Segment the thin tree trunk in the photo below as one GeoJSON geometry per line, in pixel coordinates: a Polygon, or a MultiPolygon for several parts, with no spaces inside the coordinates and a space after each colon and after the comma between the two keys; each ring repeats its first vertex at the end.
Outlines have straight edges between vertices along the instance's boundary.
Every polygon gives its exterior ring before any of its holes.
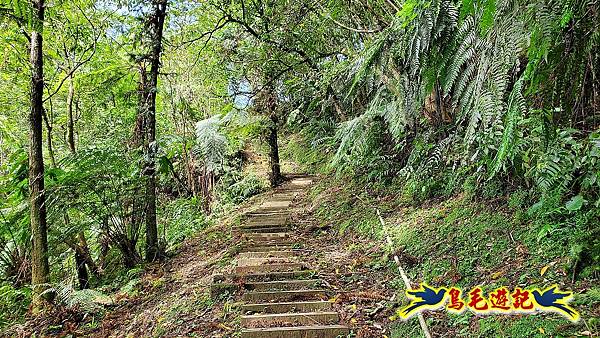
{"type": "Polygon", "coordinates": [[[183,160],[185,167],[187,183],[188,187],[190,187],[192,195],[192,196],[196,196],[198,194],[196,186],[197,186],[196,183],[194,173],[194,167],[191,158],[188,153],[187,148],[187,141],[184,141],[184,143],[182,147],[183,159],[183,160]]]}
{"type": "Polygon", "coordinates": [[[69,78],[69,89],[67,99],[67,142],[71,153],[75,153],[74,125],[73,105],[75,92],[75,87],[73,74],[69,78]]]}
{"type": "Polygon", "coordinates": [[[31,85],[31,104],[29,118],[30,137],[29,144],[29,179],[30,201],[30,219],[32,242],[32,278],[33,294],[32,301],[34,312],[38,312],[43,305],[43,298],[50,299],[48,292],[42,298],[42,293],[47,287],[49,272],[46,214],[44,184],[44,165],[42,147],[43,92],[44,88],[43,59],[43,43],[42,36],[44,16],[44,0],[33,0],[32,4],[34,12],[34,28],[31,34],[30,47],[30,62],[32,70],[31,85]]]}
{"type": "MultiPolygon", "coordinates": [[[[48,115],[42,108],[42,117],[44,122],[46,126],[47,131],[46,135],[47,145],[48,156],[49,155],[52,167],[57,167],[56,163],[54,151],[53,146],[53,142],[52,137],[53,127],[49,119],[48,115]]],[[[51,101],[50,99],[50,107],[52,107],[52,99],[51,101]]]]}
{"type": "Polygon", "coordinates": [[[81,249],[80,253],[84,260],[88,268],[97,279],[101,275],[98,267],[94,261],[91,255],[84,232],[83,231],[78,234],[78,245],[81,249]]]}
{"type": "Polygon", "coordinates": [[[89,277],[86,265],[85,257],[76,251],[75,252],[75,257],[76,267],[79,285],[81,290],[89,288],[89,277]]]}
{"type": "MultiPolygon", "coordinates": [[[[91,256],[85,235],[84,231],[80,231],[77,236],[77,241],[73,241],[74,259],[75,257],[77,275],[79,283],[81,289],[87,289],[89,286],[89,278],[88,267],[97,279],[99,276],[99,271],[97,266],[91,256]]],[[[76,148],[74,134],[74,116],[73,111],[75,91],[74,76],[72,73],[69,77],[69,89],[67,97],[67,142],[69,149],[72,154],[76,154],[76,148]]],[[[69,217],[67,213],[65,213],[65,222],[69,223],[69,217]]]]}
{"type": "Polygon", "coordinates": [[[156,172],[155,167],[156,147],[156,98],[158,77],[160,65],[160,56],[162,52],[162,44],[163,30],[166,13],[167,4],[167,0],[153,0],[154,11],[149,21],[150,39],[152,46],[149,57],[150,61],[150,66],[149,79],[145,93],[146,101],[146,144],[145,148],[147,164],[144,172],[146,179],[146,261],[156,261],[162,254],[158,241],[158,235],[156,213],[156,172]]]}
{"type": "Polygon", "coordinates": [[[57,167],[54,150],[53,146],[52,133],[53,127],[49,124],[46,125],[47,129],[47,135],[46,133],[47,144],[48,156],[49,156],[52,167],[57,167]]]}
{"type": "Polygon", "coordinates": [[[136,123],[134,129],[133,142],[133,146],[136,148],[145,145],[146,135],[146,120],[147,100],[147,74],[145,66],[141,63],[138,67],[140,81],[138,85],[138,95],[139,105],[137,114],[136,119],[136,123]]]}
{"type": "Polygon", "coordinates": [[[346,121],[346,116],[343,110],[339,101],[339,99],[335,93],[335,92],[331,86],[328,86],[327,89],[328,93],[331,97],[333,102],[334,108],[337,114],[338,119],[341,121],[346,121]]]}
{"type": "Polygon", "coordinates": [[[139,264],[141,260],[140,256],[136,250],[136,245],[135,241],[128,239],[124,234],[119,234],[115,240],[117,244],[118,248],[121,252],[124,266],[129,269],[135,267],[135,265],[139,264]]]}
{"type": "Polygon", "coordinates": [[[271,171],[270,176],[270,182],[272,187],[276,187],[282,182],[282,178],[280,166],[280,162],[278,145],[277,124],[278,120],[274,113],[271,116],[272,126],[269,127],[268,143],[270,148],[269,154],[271,171]]]}
{"type": "Polygon", "coordinates": [[[269,153],[270,167],[271,170],[269,179],[272,187],[276,187],[282,182],[283,178],[281,173],[278,143],[278,137],[277,133],[278,129],[278,118],[276,110],[276,100],[275,93],[272,87],[270,85],[266,90],[265,96],[266,109],[269,114],[269,117],[271,121],[271,126],[269,126],[268,135],[268,142],[270,149],[269,153]]]}
{"type": "Polygon", "coordinates": [[[103,232],[100,238],[100,251],[99,255],[98,264],[99,270],[104,270],[106,263],[106,259],[109,252],[110,246],[109,247],[110,241],[110,237],[106,234],[108,227],[108,218],[103,216],[102,222],[102,226],[103,232]]]}
{"type": "MultiPolygon", "coordinates": [[[[66,239],[65,242],[73,251],[76,266],[76,270],[79,283],[80,289],[84,289],[88,288],[89,284],[89,277],[88,272],[85,265],[86,261],[84,254],[84,249],[73,239],[66,239]]],[[[70,218],[67,212],[63,215],[65,225],[68,229],[70,222],[70,218]]],[[[80,235],[84,233],[81,231],[80,235]]]]}

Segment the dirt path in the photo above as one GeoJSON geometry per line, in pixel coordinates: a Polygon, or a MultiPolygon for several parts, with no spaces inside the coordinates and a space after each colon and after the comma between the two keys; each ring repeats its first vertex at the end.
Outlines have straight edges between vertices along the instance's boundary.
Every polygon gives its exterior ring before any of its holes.
{"type": "Polygon", "coordinates": [[[241,337],[333,337],[346,334],[351,331],[358,337],[380,337],[389,332],[385,328],[394,305],[394,291],[386,287],[394,277],[388,275],[384,267],[374,268],[371,262],[383,253],[381,247],[350,235],[342,237],[328,224],[319,224],[312,215],[319,200],[311,201],[308,195],[315,177],[288,175],[291,179],[281,187],[252,198],[222,221],[182,244],[180,252],[164,263],[148,267],[132,293],[115,293],[115,305],[100,322],[83,330],[72,331],[78,336],[107,337],[241,337]]]}
{"type": "Polygon", "coordinates": [[[345,325],[340,325],[340,317],[333,307],[334,292],[327,287],[327,283],[318,277],[318,271],[311,270],[307,263],[307,253],[302,249],[303,241],[293,231],[290,221],[291,214],[297,202],[298,194],[306,189],[312,182],[311,177],[297,176],[278,189],[256,209],[245,214],[242,224],[234,229],[241,236],[241,251],[236,258],[236,266],[233,274],[217,276],[214,289],[227,289],[231,284],[241,288],[242,313],[240,319],[242,338],[270,338],[279,337],[294,338],[309,337],[324,338],[346,336],[350,329],[345,325]]]}

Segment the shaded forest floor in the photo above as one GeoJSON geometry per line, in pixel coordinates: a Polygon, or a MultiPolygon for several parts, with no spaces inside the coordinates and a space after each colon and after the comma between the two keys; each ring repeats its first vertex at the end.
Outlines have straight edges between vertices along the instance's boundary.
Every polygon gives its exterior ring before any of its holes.
{"type": "MultiPolygon", "coordinates": [[[[231,227],[239,222],[240,216],[244,211],[261,202],[268,192],[250,200],[237,210],[235,214],[186,243],[175,257],[164,264],[150,267],[142,279],[136,297],[118,296],[118,305],[108,313],[98,325],[80,332],[86,335],[101,337],[175,336],[224,337],[235,336],[239,328],[239,295],[235,293],[211,297],[210,288],[213,275],[232,272],[234,266],[232,259],[238,250],[240,240],[231,234],[231,227]]],[[[395,300],[395,291],[389,288],[389,281],[394,278],[383,269],[371,269],[372,255],[379,256],[381,248],[376,247],[367,252],[358,252],[354,249],[361,239],[351,236],[340,240],[330,226],[323,226],[312,216],[317,207],[310,200],[307,193],[299,196],[298,207],[293,211],[292,224],[296,225],[296,243],[304,248],[303,259],[311,269],[316,269],[334,291],[331,301],[335,301],[334,308],[341,313],[341,320],[353,326],[358,337],[378,337],[389,332],[386,328],[397,304],[395,300]]]]}
{"type": "MultiPolygon", "coordinates": [[[[183,243],[176,254],[163,262],[146,266],[143,274],[110,296],[111,304],[105,306],[104,314],[97,316],[83,316],[75,310],[56,309],[47,315],[18,326],[12,333],[24,337],[36,332],[41,335],[107,337],[129,337],[154,336],[169,337],[184,336],[207,337],[233,337],[239,334],[240,296],[236,291],[212,296],[210,288],[214,275],[231,273],[235,267],[233,259],[239,250],[240,238],[232,233],[232,226],[239,224],[241,216],[244,212],[263,201],[271,192],[267,192],[249,199],[226,218],[183,243]]],[[[391,278],[383,269],[371,269],[367,263],[378,248],[363,253],[354,249],[360,243],[358,238],[350,236],[340,240],[331,226],[320,224],[313,214],[317,207],[311,200],[309,190],[299,196],[297,206],[292,212],[292,224],[296,225],[295,242],[305,251],[302,255],[309,268],[318,270],[325,281],[335,291],[330,295],[335,309],[341,313],[341,320],[355,328],[358,336],[365,337],[379,336],[387,332],[388,317],[394,312],[396,303],[387,301],[394,298],[395,291],[386,287],[391,278]]]]}
{"type": "MultiPolygon", "coordinates": [[[[575,292],[574,306],[583,316],[576,325],[555,314],[475,316],[471,314],[450,315],[443,311],[428,312],[425,316],[434,337],[580,337],[598,336],[600,309],[600,293],[597,273],[583,274],[574,279],[568,264],[568,248],[538,240],[537,236],[504,199],[475,202],[462,195],[442,200],[432,200],[418,206],[405,203],[401,196],[354,186],[330,177],[323,177],[317,185],[299,196],[298,206],[292,213],[292,223],[296,225],[297,243],[306,250],[305,260],[309,267],[316,270],[334,292],[331,296],[343,322],[352,327],[356,337],[418,337],[422,334],[415,318],[405,323],[398,319],[396,311],[407,303],[402,282],[398,274],[373,206],[382,211],[386,224],[391,225],[394,248],[412,282],[427,281],[436,286],[459,286],[465,288],[481,285],[487,290],[499,286],[544,286],[556,283],[575,292]]],[[[28,322],[17,331],[23,337],[35,332],[65,336],[122,337],[155,336],[236,337],[239,329],[239,295],[235,291],[212,297],[210,287],[213,275],[231,272],[234,268],[233,258],[239,250],[240,239],[231,233],[232,226],[239,224],[241,214],[266,199],[269,191],[248,200],[226,218],[183,243],[177,253],[164,263],[148,266],[141,277],[112,296],[115,304],[107,306],[103,317],[50,315],[43,320],[28,322]]]]}
{"type": "MultiPolygon", "coordinates": [[[[554,284],[574,292],[573,306],[582,314],[578,323],[572,323],[563,317],[552,313],[476,316],[468,312],[459,315],[449,314],[445,311],[428,311],[425,316],[433,337],[597,337],[600,332],[600,276],[597,270],[598,262],[584,261],[574,271],[571,246],[561,234],[542,236],[527,216],[518,195],[490,199],[476,198],[463,194],[445,198],[436,198],[418,203],[406,196],[405,192],[392,184],[378,186],[354,183],[327,177],[312,191],[315,217],[320,220],[321,225],[331,228],[322,241],[326,243],[343,243],[337,252],[350,252],[349,268],[363,268],[370,278],[377,270],[381,279],[373,278],[368,282],[378,285],[373,289],[382,291],[393,290],[396,302],[386,301],[386,312],[391,307],[397,309],[407,304],[403,284],[388,249],[394,249],[413,284],[424,281],[438,287],[459,286],[465,291],[480,285],[486,294],[498,287],[544,288],[554,284]],[[375,209],[381,210],[387,229],[384,233],[375,209]],[[386,232],[392,239],[394,248],[384,248],[386,232]]],[[[404,323],[396,314],[391,313],[388,337],[422,337],[422,332],[415,317],[404,323]]]]}
{"type": "MultiPolygon", "coordinates": [[[[211,295],[210,287],[213,275],[231,273],[235,266],[232,259],[239,250],[240,238],[231,233],[232,226],[238,224],[243,213],[258,204],[268,196],[267,192],[248,201],[227,219],[185,243],[175,257],[164,264],[158,264],[148,268],[139,285],[135,296],[116,295],[118,305],[106,314],[100,323],[80,332],[85,335],[101,337],[175,336],[226,337],[236,336],[239,326],[239,295],[234,291],[228,294],[211,295]]],[[[334,291],[331,295],[335,310],[341,313],[341,320],[354,328],[358,337],[379,337],[389,332],[386,327],[397,305],[395,293],[388,282],[395,277],[388,275],[386,269],[371,269],[372,256],[380,256],[383,248],[376,246],[365,252],[355,250],[356,246],[367,245],[367,240],[348,235],[340,241],[331,225],[322,225],[313,215],[318,206],[312,202],[307,191],[299,196],[298,206],[292,211],[292,224],[296,225],[296,243],[303,248],[303,262],[316,271],[334,291]]]]}

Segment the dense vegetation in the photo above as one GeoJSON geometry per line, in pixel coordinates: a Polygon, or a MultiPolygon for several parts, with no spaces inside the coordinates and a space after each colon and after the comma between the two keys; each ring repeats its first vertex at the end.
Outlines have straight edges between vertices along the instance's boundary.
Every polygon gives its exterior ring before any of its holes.
{"type": "MultiPolygon", "coordinates": [[[[307,165],[307,169],[338,175],[371,198],[385,194],[414,209],[433,201],[447,200],[448,207],[471,212],[440,215],[446,235],[455,220],[461,219],[460,232],[478,228],[482,220],[467,221],[479,204],[494,203],[508,208],[531,245],[539,245],[556,257],[565,257],[566,282],[593,286],[600,274],[600,9],[597,1],[440,0],[224,1],[91,1],[0,0],[0,327],[20,320],[33,301],[32,312],[43,310],[47,302],[70,306],[122,287],[140,266],[169,257],[181,242],[248,197],[282,181],[279,145],[285,145],[282,155],[307,165]],[[269,170],[248,170],[255,151],[269,157],[269,170]]],[[[399,235],[398,243],[416,255],[427,255],[428,242],[411,235],[399,235]]],[[[359,231],[362,223],[349,220],[340,226],[359,231]]],[[[482,228],[512,226],[497,220],[482,228]]],[[[397,205],[381,205],[383,209],[392,212],[397,205]]]]}

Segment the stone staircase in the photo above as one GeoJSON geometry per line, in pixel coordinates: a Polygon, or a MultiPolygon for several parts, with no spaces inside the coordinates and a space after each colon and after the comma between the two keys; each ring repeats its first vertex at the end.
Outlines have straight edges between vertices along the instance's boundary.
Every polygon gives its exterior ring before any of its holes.
{"type": "Polygon", "coordinates": [[[290,223],[290,216],[296,195],[313,182],[309,176],[295,176],[291,181],[279,188],[257,209],[246,214],[240,226],[233,228],[242,236],[242,248],[238,256],[234,274],[227,276],[217,276],[214,281],[219,285],[233,285],[242,290],[241,338],[273,338],[277,337],[296,338],[316,337],[315,338],[345,337],[350,331],[347,326],[341,325],[338,313],[333,310],[323,281],[318,278],[318,273],[309,269],[302,261],[298,247],[299,243],[290,223]]]}

